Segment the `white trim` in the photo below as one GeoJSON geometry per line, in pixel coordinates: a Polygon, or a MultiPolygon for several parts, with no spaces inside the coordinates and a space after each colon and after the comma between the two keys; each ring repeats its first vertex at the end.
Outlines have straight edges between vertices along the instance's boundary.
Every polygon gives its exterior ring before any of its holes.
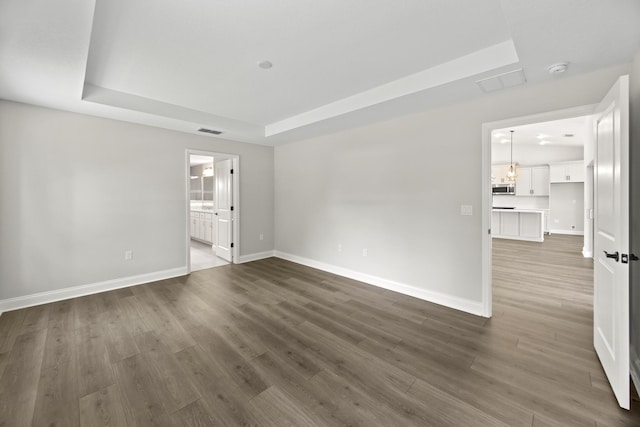
{"type": "Polygon", "coordinates": [[[593,252],[591,251],[587,251],[583,248],[582,252],[583,256],[583,257],[588,258],[593,258],[593,252]]]}
{"type": "Polygon", "coordinates": [[[137,285],[186,275],[189,273],[187,266],[133,276],[99,282],[29,295],[0,300],[0,312],[8,311],[83,296],[137,285]]]}
{"type": "Polygon", "coordinates": [[[492,235],[492,238],[498,239],[511,240],[527,241],[534,242],[542,243],[544,241],[544,237],[543,236],[539,237],[532,237],[514,236],[492,235]]]}
{"type": "Polygon", "coordinates": [[[239,256],[238,262],[239,264],[269,258],[274,256],[274,251],[266,251],[262,252],[250,254],[239,256]]]}
{"type": "Polygon", "coordinates": [[[484,48],[466,55],[421,71],[339,100],[330,103],[309,111],[289,117],[277,122],[267,124],[264,129],[266,138],[268,137],[365,108],[387,101],[473,76],[502,67],[515,64],[519,61],[515,46],[512,40],[506,40],[495,45],[484,48]]]}
{"type": "Polygon", "coordinates": [[[410,285],[382,278],[314,260],[282,252],[275,250],[273,256],[317,269],[359,281],[371,285],[379,287],[414,297],[444,306],[480,316],[484,316],[483,306],[481,302],[458,297],[441,293],[426,290],[410,285]]]}
{"type": "Polygon", "coordinates": [[[584,235],[584,231],[574,230],[564,230],[552,229],[551,228],[550,233],[556,234],[573,235],[579,235],[583,236],[584,235]]]}
{"type": "Polygon", "coordinates": [[[482,299],[484,317],[491,317],[492,311],[492,256],[491,239],[486,232],[491,226],[492,197],[488,193],[491,186],[491,130],[542,122],[571,118],[590,115],[594,113],[597,104],[590,104],[566,109],[501,120],[482,124],[482,165],[482,231],[483,235],[482,250],[482,299]]]}

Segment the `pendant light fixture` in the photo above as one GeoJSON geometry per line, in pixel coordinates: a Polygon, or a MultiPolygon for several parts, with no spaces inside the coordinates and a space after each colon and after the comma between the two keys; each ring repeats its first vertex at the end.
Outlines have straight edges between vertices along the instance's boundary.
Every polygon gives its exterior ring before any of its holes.
{"type": "Polygon", "coordinates": [[[514,129],[509,132],[511,133],[510,152],[511,152],[510,157],[510,164],[509,169],[507,173],[507,180],[510,181],[515,181],[517,177],[516,169],[514,164],[513,161],[513,137],[514,129]]]}

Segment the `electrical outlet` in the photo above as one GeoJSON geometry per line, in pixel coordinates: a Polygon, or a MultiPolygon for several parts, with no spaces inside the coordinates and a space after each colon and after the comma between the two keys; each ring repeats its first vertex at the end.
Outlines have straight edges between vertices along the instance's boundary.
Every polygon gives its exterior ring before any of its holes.
{"type": "Polygon", "coordinates": [[[337,245],[337,250],[338,252],[342,252],[342,245],[340,244],[337,245]]]}
{"type": "Polygon", "coordinates": [[[461,205],[461,207],[460,214],[464,216],[469,216],[473,215],[473,210],[472,205],[461,205]]]}
{"type": "Polygon", "coordinates": [[[259,239],[261,242],[264,238],[264,235],[262,234],[263,233],[259,234],[259,239]]]}
{"type": "Polygon", "coordinates": [[[132,260],[133,254],[131,250],[126,250],[125,253],[124,257],[126,261],[128,261],[132,260]]]}
{"type": "Polygon", "coordinates": [[[368,250],[367,248],[363,248],[362,252],[362,256],[365,257],[369,256],[368,255],[368,250]]]}

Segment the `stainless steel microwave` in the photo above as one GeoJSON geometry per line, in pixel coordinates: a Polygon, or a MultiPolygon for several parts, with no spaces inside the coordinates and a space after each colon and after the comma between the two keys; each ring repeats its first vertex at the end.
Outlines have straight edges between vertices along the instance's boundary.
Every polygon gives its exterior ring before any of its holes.
{"type": "Polygon", "coordinates": [[[493,184],[492,189],[492,193],[495,195],[515,195],[515,184],[493,184]]]}

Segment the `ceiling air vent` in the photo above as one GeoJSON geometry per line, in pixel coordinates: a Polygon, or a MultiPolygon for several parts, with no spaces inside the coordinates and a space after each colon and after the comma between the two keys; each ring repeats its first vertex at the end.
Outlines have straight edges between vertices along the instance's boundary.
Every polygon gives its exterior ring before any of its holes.
{"type": "Polygon", "coordinates": [[[487,93],[503,89],[520,85],[526,83],[526,79],[522,68],[512,71],[508,72],[476,81],[476,84],[480,87],[483,92],[487,93]]]}
{"type": "Polygon", "coordinates": [[[207,133],[215,135],[219,135],[223,132],[219,131],[205,128],[201,128],[197,130],[200,132],[207,133]]]}

